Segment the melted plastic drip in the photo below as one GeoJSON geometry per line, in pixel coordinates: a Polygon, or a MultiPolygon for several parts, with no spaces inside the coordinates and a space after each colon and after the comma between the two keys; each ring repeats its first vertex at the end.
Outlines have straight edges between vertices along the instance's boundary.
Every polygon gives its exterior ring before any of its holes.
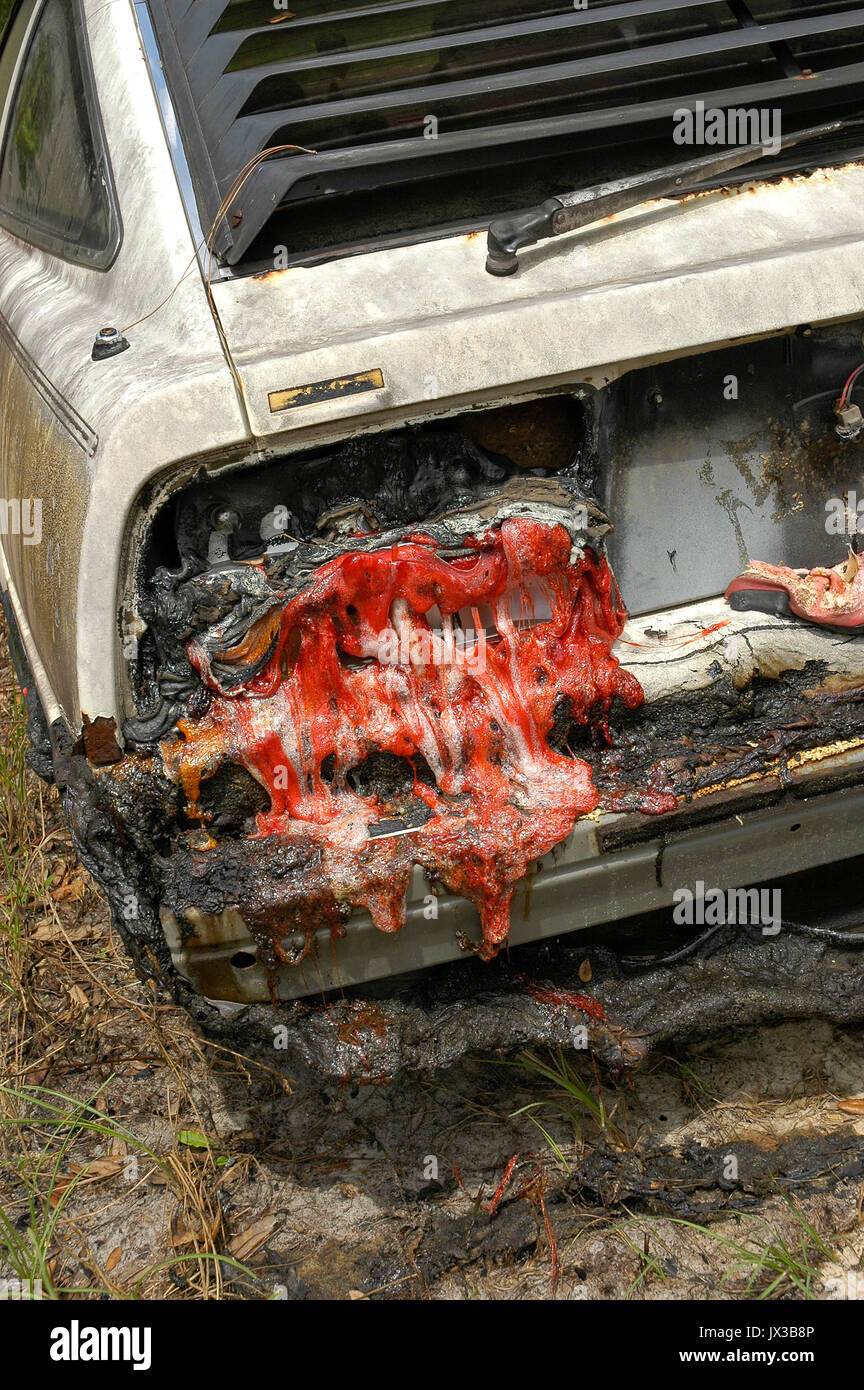
{"type": "MultiPolygon", "coordinates": [[[[560,700],[569,699],[573,718],[607,733],[607,714],[616,695],[632,710],[644,701],[641,687],[610,653],[626,617],[608,565],[587,551],[571,565],[571,537],[565,528],[519,517],[464,545],[475,553],[448,560],[434,554],[431,540],[419,535],[384,551],[346,554],[321,567],[310,586],[285,606],[270,659],[261,672],[227,694],[220,687],[201,648],[190,643],[189,657],[214,695],[203,718],[179,724],[181,739],[161,745],[168,774],[181,782],[194,812],[201,781],[228,759],[243,764],[268,791],[272,806],[257,818],[256,836],[303,836],[321,850],[309,873],[309,937],[323,914],[335,923],[348,907],[364,905],[383,932],[401,929],[413,864],[422,864],[430,877],[476,904],[482,921],[481,956],[490,960],[507,939],[512,892],[529,865],[566,837],[578,817],[595,809],[599,799],[587,763],[555,753],[546,742],[560,700]],[[414,776],[413,796],[426,807],[426,823],[399,837],[369,838],[368,828],[386,814],[376,796],[361,796],[349,785],[348,772],[375,750],[410,759],[419,754],[434,775],[434,787],[414,776]],[[487,640],[464,646],[455,639],[454,616],[489,604],[496,628],[487,640]],[[548,602],[549,619],[534,623],[528,589],[548,602]]],[[[249,636],[240,648],[219,654],[219,665],[246,664],[257,643],[249,636]]],[[[281,960],[277,911],[266,931],[281,960]]],[[[668,810],[675,802],[654,795],[645,809],[668,810]]]]}

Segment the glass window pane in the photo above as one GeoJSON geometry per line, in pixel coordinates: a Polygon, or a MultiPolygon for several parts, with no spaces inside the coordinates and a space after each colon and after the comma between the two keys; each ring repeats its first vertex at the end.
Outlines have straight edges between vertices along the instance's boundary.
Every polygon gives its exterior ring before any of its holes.
{"type": "Polygon", "coordinates": [[[66,0],[52,0],[46,8],[28,52],[10,115],[0,175],[0,208],[32,231],[37,242],[39,232],[94,253],[107,249],[112,233],[109,199],[91,127],[74,18],[74,6],[66,0]]]}
{"type": "MultiPolygon", "coordinates": [[[[7,12],[7,24],[0,36],[0,112],[1,117],[5,108],[18,61],[37,2],[37,0],[26,0],[19,7],[15,18],[11,20],[11,7],[7,12]]],[[[0,0],[0,20],[2,20],[4,0],[0,0]]],[[[11,4],[11,0],[7,0],[7,4],[11,4]]]]}

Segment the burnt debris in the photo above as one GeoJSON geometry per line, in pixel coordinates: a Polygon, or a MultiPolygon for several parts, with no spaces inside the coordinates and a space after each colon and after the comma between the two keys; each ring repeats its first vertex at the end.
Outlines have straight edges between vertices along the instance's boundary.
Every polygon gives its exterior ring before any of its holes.
{"type": "Polygon", "coordinates": [[[360,988],[334,998],[238,1009],[202,999],[174,969],[156,908],[164,894],[177,906],[194,890],[203,911],[219,911],[228,900],[255,911],[264,876],[290,884],[302,860],[296,850],[262,841],[254,850],[226,843],[209,860],[188,850],[169,853],[180,822],[179,791],[159,773],[154,759],[126,758],[122,766],[93,771],[56,723],[51,731],[58,788],[79,856],[107,893],[114,922],[142,977],[166,984],[204,1030],[296,1075],[305,1071],[339,1084],[390,1080],[404,1070],[427,1072],[450,1066],[465,1056],[542,1043],[590,1049],[614,1070],[638,1068],[649,1053],[670,1043],[769,1021],[818,1016],[840,1023],[860,1023],[864,1017],[864,950],[858,933],[786,921],[777,937],[766,937],[747,927],[728,927],[685,950],[652,957],[644,932],[600,945],[583,936],[519,948],[512,958],[485,965],[463,962],[386,986],[360,988]],[[590,1000],[578,1006],[587,989],[580,973],[587,952],[591,960],[590,1000]],[[278,1052],[272,1046],[277,1024],[283,1039],[278,1052]]]}
{"type": "MultiPolygon", "coordinates": [[[[567,694],[577,720],[604,727],[613,698],[632,708],[643,699],[640,688],[610,653],[625,618],[611,574],[598,550],[606,519],[560,478],[509,478],[421,523],[324,542],[280,545],[257,565],[234,561],[181,584],[184,621],[190,592],[201,590],[209,625],[198,628],[184,650],[211,698],[204,714],[178,722],[179,737],[161,742],[160,754],[168,776],[183,788],[192,816],[202,818],[199,789],[227,760],[245,766],[269,793],[270,807],[258,816],[256,834],[306,844],[309,943],[322,911],[336,923],[346,907],[366,907],[382,931],[398,931],[404,923],[406,891],[414,864],[479,907],[483,956],[492,957],[508,936],[511,892],[532,859],[564,838],[578,816],[595,808],[598,799],[584,762],[560,756],[546,741],[558,696],[567,694]],[[381,754],[411,767],[411,787],[404,790],[399,844],[380,823],[397,811],[381,754]],[[222,613],[227,593],[237,596],[232,610],[222,613]],[[431,782],[420,780],[421,764],[433,773],[431,782]]],[[[294,889],[286,900],[273,884],[267,896],[274,925],[267,939],[257,936],[269,966],[280,908],[295,921],[294,889]]]]}
{"type": "MultiPolygon", "coordinates": [[[[294,1067],[344,1082],[381,1082],[407,1071],[432,1072],[455,1064],[466,1055],[547,1044],[591,1051],[615,1072],[637,1069],[650,1053],[674,1042],[749,1028],[761,1022],[820,1016],[837,1023],[859,1023],[864,1017],[864,949],[858,936],[835,933],[828,939],[787,922],[778,937],[767,938],[748,928],[729,928],[683,959],[631,960],[625,950],[560,941],[519,949],[510,965],[501,961],[479,968],[459,962],[390,992],[360,989],[322,1005],[302,1000],[282,1007],[279,1017],[286,1027],[285,1046],[294,1067]],[[586,989],[578,972],[589,950],[593,972],[586,1007],[578,1007],[586,989]]],[[[260,1049],[275,1016],[263,1006],[252,1006],[239,1019],[234,1032],[253,1053],[260,1049]]]]}
{"type": "MultiPolygon", "coordinates": [[[[186,654],[190,640],[218,625],[226,646],[235,645],[261,616],[298,593],[323,564],[351,550],[388,548],[434,520],[438,529],[431,533],[443,550],[458,549],[468,525],[489,523],[497,518],[529,511],[532,482],[551,504],[570,508],[576,498],[584,509],[583,539],[600,539],[609,526],[596,503],[582,500],[575,472],[560,472],[553,485],[542,486],[551,471],[533,462],[526,469],[483,449],[462,433],[445,429],[439,432],[402,432],[347,441],[336,449],[291,466],[283,462],[219,481],[202,476],[175,504],[171,543],[180,561],[174,568],[159,563],[143,581],[139,612],[146,626],[138,662],[137,713],[125,722],[123,732],[129,748],[152,748],[183,716],[198,717],[207,705],[207,691],[186,654]]],[[[259,667],[266,663],[268,652],[259,653],[259,667]]]]}
{"type": "MultiPolygon", "coordinates": [[[[423,429],[350,441],[333,450],[226,479],[199,478],[173,506],[175,565],[155,564],[142,587],[138,711],[123,726],[127,749],[153,759],[179,790],[180,814],[159,901],[187,933],[202,915],[241,914],[272,980],[280,965],[302,959],[323,924],[338,938],[352,909],[365,906],[383,932],[401,929],[413,865],[477,905],[482,925],[481,954],[491,958],[508,937],[510,899],[531,858],[558,842],[598,798],[585,763],[559,754],[547,741],[560,691],[576,720],[604,729],[614,699],[631,708],[643,699],[638,683],[621,670],[610,650],[626,616],[601,550],[609,522],[578,482],[579,441],[561,444],[560,420],[582,415],[575,403],[556,400],[534,412],[468,417],[466,428],[423,429]],[[503,443],[526,467],[496,451],[503,443]]],[[[668,809],[660,792],[646,809],[668,809]]]]}

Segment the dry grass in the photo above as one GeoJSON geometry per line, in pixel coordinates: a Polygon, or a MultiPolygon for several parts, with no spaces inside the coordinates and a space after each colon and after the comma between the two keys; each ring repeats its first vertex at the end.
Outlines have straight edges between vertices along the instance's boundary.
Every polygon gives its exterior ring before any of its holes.
{"type": "Polygon", "coordinates": [[[0,723],[7,733],[0,749],[0,1077],[0,1277],[41,1281],[45,1297],[79,1296],[224,1298],[228,1274],[235,1294],[253,1288],[256,1275],[226,1250],[231,1237],[219,1202],[220,1168],[217,1154],[206,1144],[194,1149],[181,1136],[204,1132],[204,1124],[187,1082],[180,1056],[191,1048],[201,1067],[211,1064],[183,1014],[148,997],[111,934],[106,904],[75,857],[55,793],[27,768],[24,708],[8,661],[0,658],[0,723]],[[112,1278],[123,1251],[115,1246],[101,1263],[90,1248],[86,1232],[100,1211],[128,1203],[142,1186],[161,1188],[166,1219],[149,1264],[134,1264],[112,1278]],[[123,1080],[157,1066],[166,1075],[171,1092],[165,1110],[179,1123],[173,1144],[157,1151],[135,1132],[109,1097],[123,1091],[123,1080]],[[182,1130],[181,1115],[198,1127],[182,1130]]]}

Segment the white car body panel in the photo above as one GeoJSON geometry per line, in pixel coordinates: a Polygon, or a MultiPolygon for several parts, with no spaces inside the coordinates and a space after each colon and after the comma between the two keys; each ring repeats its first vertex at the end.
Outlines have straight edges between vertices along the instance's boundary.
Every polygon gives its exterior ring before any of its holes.
{"type": "MultiPolygon", "coordinates": [[[[41,692],[45,708],[60,707],[72,727],[79,726],[82,709],[91,717],[117,709],[120,672],[117,612],[121,558],[130,506],[144,483],[188,453],[231,446],[248,435],[246,422],[206,297],[131,3],[107,5],[88,0],[86,7],[93,63],[124,228],[124,239],[116,262],[105,272],[74,264],[29,246],[0,228],[0,314],[57,393],[81,418],[98,442],[92,448],[79,446],[49,408],[26,441],[6,441],[12,478],[17,468],[28,472],[22,495],[41,494],[45,532],[42,545],[26,548],[4,536],[5,566],[13,593],[25,592],[32,636],[31,665],[45,667],[51,687],[41,692]],[[94,337],[106,323],[122,328],[145,315],[170,293],[167,304],[135,329],[134,350],[100,363],[90,360],[94,337]],[[60,584],[44,568],[59,546],[60,584]],[[44,473],[35,465],[45,457],[44,473]]],[[[21,372],[6,354],[7,370],[21,372]]]]}
{"type": "Polygon", "coordinates": [[[275,442],[282,434],[378,419],[464,407],[466,401],[502,400],[562,382],[578,381],[599,386],[635,365],[801,324],[855,316],[864,305],[864,167],[852,166],[687,198],[681,204],[663,199],[522,253],[518,275],[498,280],[485,273],[485,236],[473,234],[343,258],[314,268],[297,267],[214,285],[214,302],[244,386],[252,429],[275,442]],[[375,368],[383,371],[384,390],[273,414],[268,394],[375,368]]]}

